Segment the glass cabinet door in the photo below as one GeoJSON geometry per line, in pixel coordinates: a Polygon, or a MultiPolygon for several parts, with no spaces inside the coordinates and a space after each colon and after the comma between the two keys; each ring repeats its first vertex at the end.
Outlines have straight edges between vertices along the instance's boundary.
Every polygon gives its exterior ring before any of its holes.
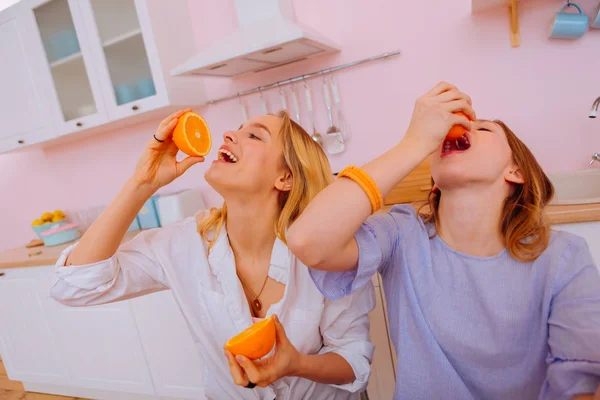
{"type": "Polygon", "coordinates": [[[142,33],[138,14],[136,9],[135,0],[90,0],[91,7],[109,74],[111,88],[118,106],[156,95],[156,88],[142,33]]]}
{"type": "Polygon", "coordinates": [[[81,46],[82,41],[76,30],[68,0],[50,0],[33,9],[33,13],[36,21],[58,99],[60,110],[65,121],[69,121],[98,113],[98,105],[94,97],[89,75],[82,53],[81,46]]]}

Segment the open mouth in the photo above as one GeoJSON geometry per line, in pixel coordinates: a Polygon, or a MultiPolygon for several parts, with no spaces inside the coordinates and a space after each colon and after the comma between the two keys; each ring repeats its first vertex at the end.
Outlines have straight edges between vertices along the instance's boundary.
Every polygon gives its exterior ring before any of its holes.
{"type": "Polygon", "coordinates": [[[471,145],[468,135],[465,135],[455,140],[447,140],[443,143],[441,152],[442,156],[453,153],[459,152],[463,152],[469,149],[471,145]]]}
{"type": "Polygon", "coordinates": [[[220,149],[218,152],[218,159],[227,163],[236,163],[238,160],[236,156],[232,153],[229,151],[225,149],[220,149]]]}

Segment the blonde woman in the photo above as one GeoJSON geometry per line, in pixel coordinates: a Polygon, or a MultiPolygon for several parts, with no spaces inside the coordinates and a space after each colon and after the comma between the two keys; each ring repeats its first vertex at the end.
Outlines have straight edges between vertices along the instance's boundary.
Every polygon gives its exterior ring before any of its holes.
{"type": "Polygon", "coordinates": [[[156,190],[174,180],[194,164],[204,161],[202,157],[189,157],[176,162],[177,149],[170,137],[183,109],[162,121],[154,137],[150,139],[133,174],[113,201],[77,244],[66,249],[57,263],[56,280],[51,293],[56,300],[68,306],[86,306],[118,301],[170,288],[189,326],[204,365],[205,395],[212,399],[357,399],[359,391],[365,388],[369,376],[373,347],[369,340],[368,312],[374,308],[373,288],[368,285],[353,296],[336,301],[326,300],[313,284],[306,267],[299,262],[286,246],[285,230],[301,213],[312,198],[333,180],[326,156],[305,131],[284,113],[254,118],[235,131],[226,132],[218,158],[205,173],[205,180],[224,197],[224,207],[159,229],[145,231],[119,248],[120,243],[139,209],[156,190]],[[224,350],[225,342],[257,320],[276,314],[277,339],[275,350],[265,359],[254,361],[232,355],[224,350]]]}

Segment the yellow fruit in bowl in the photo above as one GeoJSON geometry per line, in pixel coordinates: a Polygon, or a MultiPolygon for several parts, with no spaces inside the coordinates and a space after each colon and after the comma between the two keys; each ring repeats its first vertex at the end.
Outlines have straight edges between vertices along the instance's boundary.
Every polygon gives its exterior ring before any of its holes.
{"type": "Polygon", "coordinates": [[[46,212],[42,214],[41,219],[46,222],[51,222],[53,217],[53,214],[49,212],[46,212]]]}
{"type": "Polygon", "coordinates": [[[53,216],[56,217],[60,217],[58,218],[64,219],[65,217],[65,213],[61,210],[56,210],[53,212],[53,216]]]}
{"type": "Polygon", "coordinates": [[[40,219],[36,219],[32,222],[32,226],[39,226],[45,224],[43,223],[45,222],[40,219]]]}
{"type": "Polygon", "coordinates": [[[64,220],[65,218],[64,216],[56,215],[54,215],[51,221],[51,222],[55,223],[53,222],[58,222],[64,220]]]}

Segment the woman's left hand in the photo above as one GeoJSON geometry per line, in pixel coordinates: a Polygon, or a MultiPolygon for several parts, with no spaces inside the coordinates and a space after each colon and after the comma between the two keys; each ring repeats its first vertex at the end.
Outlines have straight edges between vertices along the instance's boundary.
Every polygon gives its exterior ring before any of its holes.
{"type": "Polygon", "coordinates": [[[226,349],[225,354],[228,360],[229,368],[235,384],[244,387],[251,382],[260,387],[266,387],[280,378],[297,374],[302,355],[293,345],[288,339],[283,326],[278,319],[276,315],[273,316],[276,328],[276,341],[274,354],[267,358],[252,361],[243,356],[235,356],[226,349]]]}

